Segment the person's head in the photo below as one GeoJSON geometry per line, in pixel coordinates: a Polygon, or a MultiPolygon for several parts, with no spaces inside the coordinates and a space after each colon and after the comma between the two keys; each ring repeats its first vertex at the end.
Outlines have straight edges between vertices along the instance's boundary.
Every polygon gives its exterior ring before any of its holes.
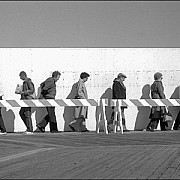
{"type": "Polygon", "coordinates": [[[58,71],[54,71],[52,74],[53,79],[54,77],[55,82],[57,82],[59,80],[61,73],[58,71]]]}
{"type": "Polygon", "coordinates": [[[21,80],[23,80],[23,81],[27,79],[27,75],[25,71],[21,71],[19,75],[21,80]]]}
{"type": "Polygon", "coordinates": [[[162,73],[158,72],[157,71],[154,75],[154,80],[158,81],[156,80],[160,81],[163,79],[162,75],[163,77],[162,73]]]}
{"type": "Polygon", "coordinates": [[[128,77],[124,74],[122,73],[119,73],[117,77],[118,80],[122,81],[126,80],[124,79],[128,77]]]}
{"type": "Polygon", "coordinates": [[[88,73],[84,72],[83,71],[80,75],[80,78],[84,81],[82,82],[86,82],[88,80],[88,76],[89,78],[90,76],[88,73]]]}

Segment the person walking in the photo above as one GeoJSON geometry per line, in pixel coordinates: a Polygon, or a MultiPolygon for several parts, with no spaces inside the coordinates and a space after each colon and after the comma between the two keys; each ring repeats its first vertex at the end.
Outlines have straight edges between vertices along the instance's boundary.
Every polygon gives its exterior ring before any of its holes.
{"type": "MultiPolygon", "coordinates": [[[[180,130],[180,109],[177,115],[174,123],[173,130],[180,130]]],[[[176,99],[180,99],[180,89],[178,92],[178,98],[176,99]]]]}
{"type": "MultiPolygon", "coordinates": [[[[86,132],[90,131],[88,129],[87,131],[85,120],[87,117],[88,111],[88,107],[86,106],[78,106],[74,108],[76,109],[75,110],[74,117],[75,120],[70,123],[69,126],[73,131],[86,132]]],[[[76,91],[77,89],[75,99],[88,99],[87,89],[86,88],[85,84],[90,76],[88,73],[84,72],[83,71],[80,75],[80,79],[79,80],[76,84],[76,88],[77,86],[76,91]]]]}
{"type": "MultiPolygon", "coordinates": [[[[19,75],[21,80],[23,80],[22,91],[19,92],[20,95],[22,100],[33,99],[35,98],[34,93],[35,95],[35,90],[34,85],[31,79],[27,77],[27,75],[25,71],[21,71],[19,75]]],[[[21,107],[20,112],[19,110],[19,114],[25,125],[27,129],[25,132],[25,134],[33,134],[33,128],[31,114],[32,114],[31,111],[31,107],[21,107]]]]}
{"type": "MultiPolygon", "coordinates": [[[[1,109],[2,111],[2,107],[0,107],[0,128],[1,132],[0,130],[0,135],[4,135],[7,134],[6,127],[5,127],[3,119],[1,109]]],[[[4,91],[2,86],[2,82],[0,82],[0,99],[1,101],[4,94],[4,91]]]]}
{"type": "MultiPolygon", "coordinates": [[[[146,129],[148,131],[154,131],[154,129],[157,129],[157,126],[160,119],[160,125],[161,131],[165,131],[168,126],[168,123],[163,121],[164,117],[164,115],[166,112],[166,108],[163,106],[153,106],[151,109],[151,111],[149,117],[151,119],[146,129]]],[[[154,75],[154,81],[152,85],[151,86],[151,98],[154,99],[164,99],[166,98],[164,93],[164,89],[162,81],[163,77],[162,73],[158,72],[157,71],[154,75]]]]}
{"type": "MultiPolygon", "coordinates": [[[[56,93],[56,83],[59,79],[61,75],[62,74],[58,71],[54,71],[52,74],[52,77],[47,78],[44,82],[42,82],[40,86],[41,88],[41,93],[40,98],[49,99],[55,99],[56,93]]],[[[56,118],[55,111],[55,107],[51,106],[53,107],[46,107],[47,111],[48,114],[43,118],[41,122],[40,122],[36,125],[38,129],[42,132],[45,132],[45,128],[49,121],[50,131],[52,133],[57,133],[58,131],[57,123],[56,118]]]]}
{"type": "MultiPolygon", "coordinates": [[[[123,82],[124,82],[127,77],[125,74],[121,73],[119,73],[117,77],[117,78],[114,79],[112,89],[112,99],[126,99],[126,88],[123,82]]],[[[121,109],[122,122],[123,128],[123,132],[129,132],[129,131],[126,127],[126,123],[124,109],[128,107],[122,106],[121,109]]],[[[113,123],[114,119],[114,111],[113,111],[111,115],[111,119],[109,120],[107,124],[108,124],[108,130],[110,133],[111,129],[110,127],[113,123]]],[[[117,121],[118,124],[120,120],[118,115],[117,119],[118,123],[117,121]]],[[[114,106],[113,109],[114,110],[114,106]]]]}

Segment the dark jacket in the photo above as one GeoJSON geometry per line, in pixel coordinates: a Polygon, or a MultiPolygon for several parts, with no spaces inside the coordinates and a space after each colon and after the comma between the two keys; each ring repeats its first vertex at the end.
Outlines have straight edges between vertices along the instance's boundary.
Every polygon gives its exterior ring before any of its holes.
{"type": "MultiPolygon", "coordinates": [[[[151,98],[154,99],[165,99],[164,89],[163,85],[161,81],[154,81],[152,85],[151,86],[151,98]]],[[[151,119],[158,119],[163,118],[165,113],[166,113],[166,108],[162,106],[153,106],[151,109],[151,111],[149,117],[151,119]]]]}
{"type": "Polygon", "coordinates": [[[113,90],[112,99],[126,99],[126,88],[123,83],[124,82],[119,82],[116,77],[113,82],[113,88],[112,86],[113,90]]]}
{"type": "Polygon", "coordinates": [[[27,78],[23,83],[22,91],[25,93],[21,94],[21,99],[32,99],[31,95],[32,95],[35,91],[34,85],[30,78],[27,78]]]}
{"type": "Polygon", "coordinates": [[[41,92],[42,96],[46,99],[55,99],[56,93],[56,86],[54,78],[50,77],[51,78],[47,78],[43,83],[42,82],[40,86],[41,88],[41,92]]]}
{"type": "Polygon", "coordinates": [[[154,81],[154,82],[151,86],[151,95],[152,99],[165,99],[164,89],[163,85],[161,81],[154,81]]]}

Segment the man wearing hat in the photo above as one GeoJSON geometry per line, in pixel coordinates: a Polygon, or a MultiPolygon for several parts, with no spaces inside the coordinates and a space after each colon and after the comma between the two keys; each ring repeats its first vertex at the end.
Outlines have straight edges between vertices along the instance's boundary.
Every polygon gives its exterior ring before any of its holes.
{"type": "MultiPolygon", "coordinates": [[[[112,99],[126,99],[126,88],[123,82],[127,76],[125,74],[121,73],[119,73],[117,77],[117,78],[114,79],[112,88],[113,90],[112,95],[112,99]]],[[[124,109],[128,107],[121,107],[121,114],[122,118],[123,130],[124,132],[128,132],[130,130],[127,130],[126,125],[125,118],[124,109]]],[[[108,123],[108,127],[109,133],[111,129],[109,125],[112,124],[113,124],[114,116],[114,111],[113,111],[111,116],[111,120],[108,123]]],[[[117,119],[119,122],[119,117],[117,119]]],[[[114,110],[114,107],[113,108],[114,110]]]]}
{"type": "MultiPolygon", "coordinates": [[[[157,127],[160,119],[160,125],[161,131],[165,131],[168,126],[168,123],[163,121],[164,117],[164,115],[166,112],[166,108],[163,106],[152,106],[149,117],[150,119],[150,121],[146,129],[148,131],[155,131],[153,130],[158,128],[157,127]]],[[[163,77],[162,73],[158,72],[157,71],[154,75],[154,81],[152,85],[151,86],[151,98],[154,99],[164,99],[166,98],[164,93],[164,89],[162,81],[163,77]]]]}

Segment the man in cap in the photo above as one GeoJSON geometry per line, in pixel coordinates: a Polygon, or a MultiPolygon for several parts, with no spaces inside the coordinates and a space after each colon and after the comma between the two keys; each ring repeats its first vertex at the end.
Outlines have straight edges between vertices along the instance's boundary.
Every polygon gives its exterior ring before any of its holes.
{"type": "MultiPolygon", "coordinates": [[[[119,73],[117,77],[118,78],[115,78],[113,82],[113,86],[112,88],[113,90],[112,95],[112,99],[126,99],[126,88],[123,82],[127,76],[125,74],[121,73],[119,73]]],[[[121,107],[121,114],[122,118],[123,130],[124,132],[128,132],[130,130],[127,130],[126,125],[125,118],[124,109],[128,107],[121,107]]],[[[112,124],[113,124],[114,116],[114,111],[113,111],[111,116],[111,120],[108,122],[108,129],[110,132],[110,127],[109,125],[112,124]]],[[[119,122],[119,117],[117,119],[119,122]]],[[[114,110],[114,107],[113,108],[114,110]]]]}

